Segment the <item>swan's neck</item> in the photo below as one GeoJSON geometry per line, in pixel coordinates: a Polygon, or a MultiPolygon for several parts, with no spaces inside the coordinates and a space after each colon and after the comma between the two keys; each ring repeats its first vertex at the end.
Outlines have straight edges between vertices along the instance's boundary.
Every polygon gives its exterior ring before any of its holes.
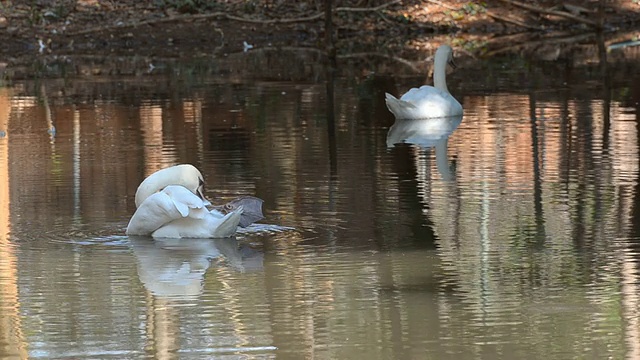
{"type": "Polygon", "coordinates": [[[169,185],[181,185],[195,193],[199,192],[204,201],[207,202],[204,198],[201,188],[201,183],[202,175],[196,168],[188,164],[182,164],[159,170],[145,178],[138,188],[135,197],[136,207],[139,207],[146,198],[169,185]]]}
{"type": "Polygon", "coordinates": [[[454,177],[450,168],[448,160],[448,156],[447,152],[448,146],[448,137],[440,140],[435,146],[436,158],[436,165],[438,170],[441,175],[442,179],[448,181],[453,179],[454,177]]]}
{"type": "Polygon", "coordinates": [[[448,61],[448,57],[446,53],[437,52],[434,61],[434,68],[433,72],[434,80],[434,87],[445,92],[449,93],[446,83],[446,68],[448,61]]]}

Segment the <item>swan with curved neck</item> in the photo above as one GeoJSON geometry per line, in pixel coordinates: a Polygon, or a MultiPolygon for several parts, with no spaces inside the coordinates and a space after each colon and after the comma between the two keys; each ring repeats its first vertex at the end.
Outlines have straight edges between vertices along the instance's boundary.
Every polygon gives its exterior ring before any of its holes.
{"type": "Polygon", "coordinates": [[[181,185],[188,189],[207,203],[204,197],[204,179],[200,171],[192,165],[188,164],[181,164],[162,169],[155,172],[143,180],[136,191],[135,198],[136,207],[140,207],[143,201],[156,192],[161,190],[170,185],[181,185]]]}
{"type": "Polygon", "coordinates": [[[206,207],[211,204],[205,198],[203,192],[204,180],[199,170],[190,164],[175,166],[160,170],[152,174],[141,183],[136,192],[135,201],[137,209],[127,225],[126,235],[132,235],[151,236],[155,238],[220,238],[234,235],[239,225],[246,226],[262,218],[261,208],[262,200],[251,197],[243,197],[222,207],[227,213],[225,214],[215,209],[210,210],[206,207]],[[248,211],[250,217],[243,220],[243,215],[245,211],[243,204],[250,204],[248,211]]]}
{"type": "Polygon", "coordinates": [[[441,45],[436,52],[434,59],[434,68],[433,72],[434,80],[434,86],[424,85],[419,88],[412,88],[399,99],[386,92],[386,103],[388,108],[394,115],[398,119],[421,119],[443,117],[457,116],[462,115],[463,110],[461,104],[449,93],[446,82],[446,68],[449,63],[453,66],[453,49],[448,45],[441,45]]]}

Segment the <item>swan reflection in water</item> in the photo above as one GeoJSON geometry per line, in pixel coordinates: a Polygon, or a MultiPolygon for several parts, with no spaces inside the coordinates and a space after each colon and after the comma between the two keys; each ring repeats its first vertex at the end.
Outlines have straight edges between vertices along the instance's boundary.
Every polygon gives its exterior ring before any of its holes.
{"type": "Polygon", "coordinates": [[[138,237],[130,236],[129,238],[137,261],[139,278],[147,290],[157,296],[165,298],[185,298],[196,297],[202,293],[205,275],[213,262],[222,261],[228,266],[238,271],[246,271],[262,269],[263,265],[263,254],[259,251],[237,241],[236,237],[215,239],[153,239],[149,237],[138,237]]]}
{"type": "Polygon", "coordinates": [[[392,147],[402,143],[413,144],[425,149],[435,148],[436,164],[438,171],[444,180],[450,180],[454,179],[455,175],[449,166],[447,154],[448,137],[457,129],[462,120],[463,115],[452,116],[435,118],[413,119],[397,119],[390,129],[387,135],[387,146],[392,147]]]}

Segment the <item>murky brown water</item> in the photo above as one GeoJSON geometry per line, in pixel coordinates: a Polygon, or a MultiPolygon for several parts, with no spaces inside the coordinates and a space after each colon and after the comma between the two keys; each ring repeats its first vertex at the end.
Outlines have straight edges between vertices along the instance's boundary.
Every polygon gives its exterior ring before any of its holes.
{"type": "Polygon", "coordinates": [[[638,110],[640,75],[623,66],[612,66],[603,86],[597,67],[580,71],[540,63],[523,72],[502,66],[452,76],[450,90],[464,102],[465,119],[450,124],[444,135],[418,145],[387,146],[387,134],[393,120],[383,107],[383,92],[418,84],[415,79],[335,80],[335,131],[328,127],[325,84],[220,79],[206,76],[189,89],[180,86],[180,77],[96,78],[16,82],[0,89],[0,357],[67,358],[178,358],[463,359],[640,358],[640,214],[638,110]],[[202,170],[208,182],[207,196],[220,202],[245,193],[265,198],[266,223],[293,227],[297,230],[243,234],[234,240],[154,241],[123,236],[138,183],[152,171],[178,163],[193,163],[202,170]]]}

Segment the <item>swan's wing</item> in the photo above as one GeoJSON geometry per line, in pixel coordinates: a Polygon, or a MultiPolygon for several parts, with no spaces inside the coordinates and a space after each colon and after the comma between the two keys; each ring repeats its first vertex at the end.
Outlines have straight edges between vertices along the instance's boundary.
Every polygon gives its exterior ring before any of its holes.
{"type": "Polygon", "coordinates": [[[177,186],[173,185],[167,187],[161,191],[168,195],[175,208],[180,214],[183,217],[190,217],[200,219],[204,217],[207,211],[196,211],[201,209],[205,209],[205,203],[202,198],[194,194],[183,186],[177,186]]]}
{"type": "Polygon", "coordinates": [[[177,199],[171,198],[172,203],[181,215],[183,217],[187,217],[189,213],[189,205],[177,199]]]}
{"type": "Polygon", "coordinates": [[[240,207],[231,212],[227,214],[221,219],[216,219],[215,225],[216,225],[211,237],[216,238],[224,238],[232,236],[235,234],[241,219],[244,210],[241,205],[240,207]]]}
{"type": "Polygon", "coordinates": [[[158,229],[178,219],[189,218],[197,220],[202,219],[208,214],[203,201],[197,196],[182,186],[169,186],[164,189],[146,198],[140,205],[132,217],[129,223],[126,231],[127,235],[139,235],[148,236],[158,229]]]}
{"type": "Polygon", "coordinates": [[[402,99],[398,99],[389,93],[385,93],[385,101],[388,108],[394,115],[396,119],[400,119],[411,118],[416,111],[418,110],[414,104],[401,98],[402,99]]]}
{"type": "Polygon", "coordinates": [[[425,85],[417,89],[412,89],[400,98],[401,99],[412,103],[417,107],[424,118],[454,116],[462,115],[463,110],[461,104],[449,93],[431,86],[425,85]]]}
{"type": "Polygon", "coordinates": [[[433,95],[437,96],[441,95],[442,92],[434,87],[426,85],[424,85],[419,88],[412,88],[402,95],[400,99],[404,101],[414,103],[418,103],[424,99],[428,97],[433,95]]]}
{"type": "Polygon", "coordinates": [[[419,88],[412,88],[399,99],[397,99],[388,93],[386,96],[386,102],[390,111],[395,115],[396,119],[421,119],[462,115],[462,107],[458,101],[446,91],[439,90],[431,86],[425,85],[419,88]]]}
{"type": "Polygon", "coordinates": [[[176,219],[154,231],[151,235],[155,238],[220,238],[233,236],[237,229],[242,212],[242,207],[222,217],[220,217],[208,212],[202,219],[198,219],[191,217],[185,217],[176,219]]]}
{"type": "MultiPolygon", "coordinates": [[[[415,107],[415,105],[411,103],[411,97],[409,98],[405,98],[408,93],[404,95],[399,99],[392,95],[388,93],[385,93],[385,100],[387,105],[394,104],[399,104],[403,106],[411,107],[415,107]]],[[[416,90],[415,88],[408,91],[416,90]]]]}

